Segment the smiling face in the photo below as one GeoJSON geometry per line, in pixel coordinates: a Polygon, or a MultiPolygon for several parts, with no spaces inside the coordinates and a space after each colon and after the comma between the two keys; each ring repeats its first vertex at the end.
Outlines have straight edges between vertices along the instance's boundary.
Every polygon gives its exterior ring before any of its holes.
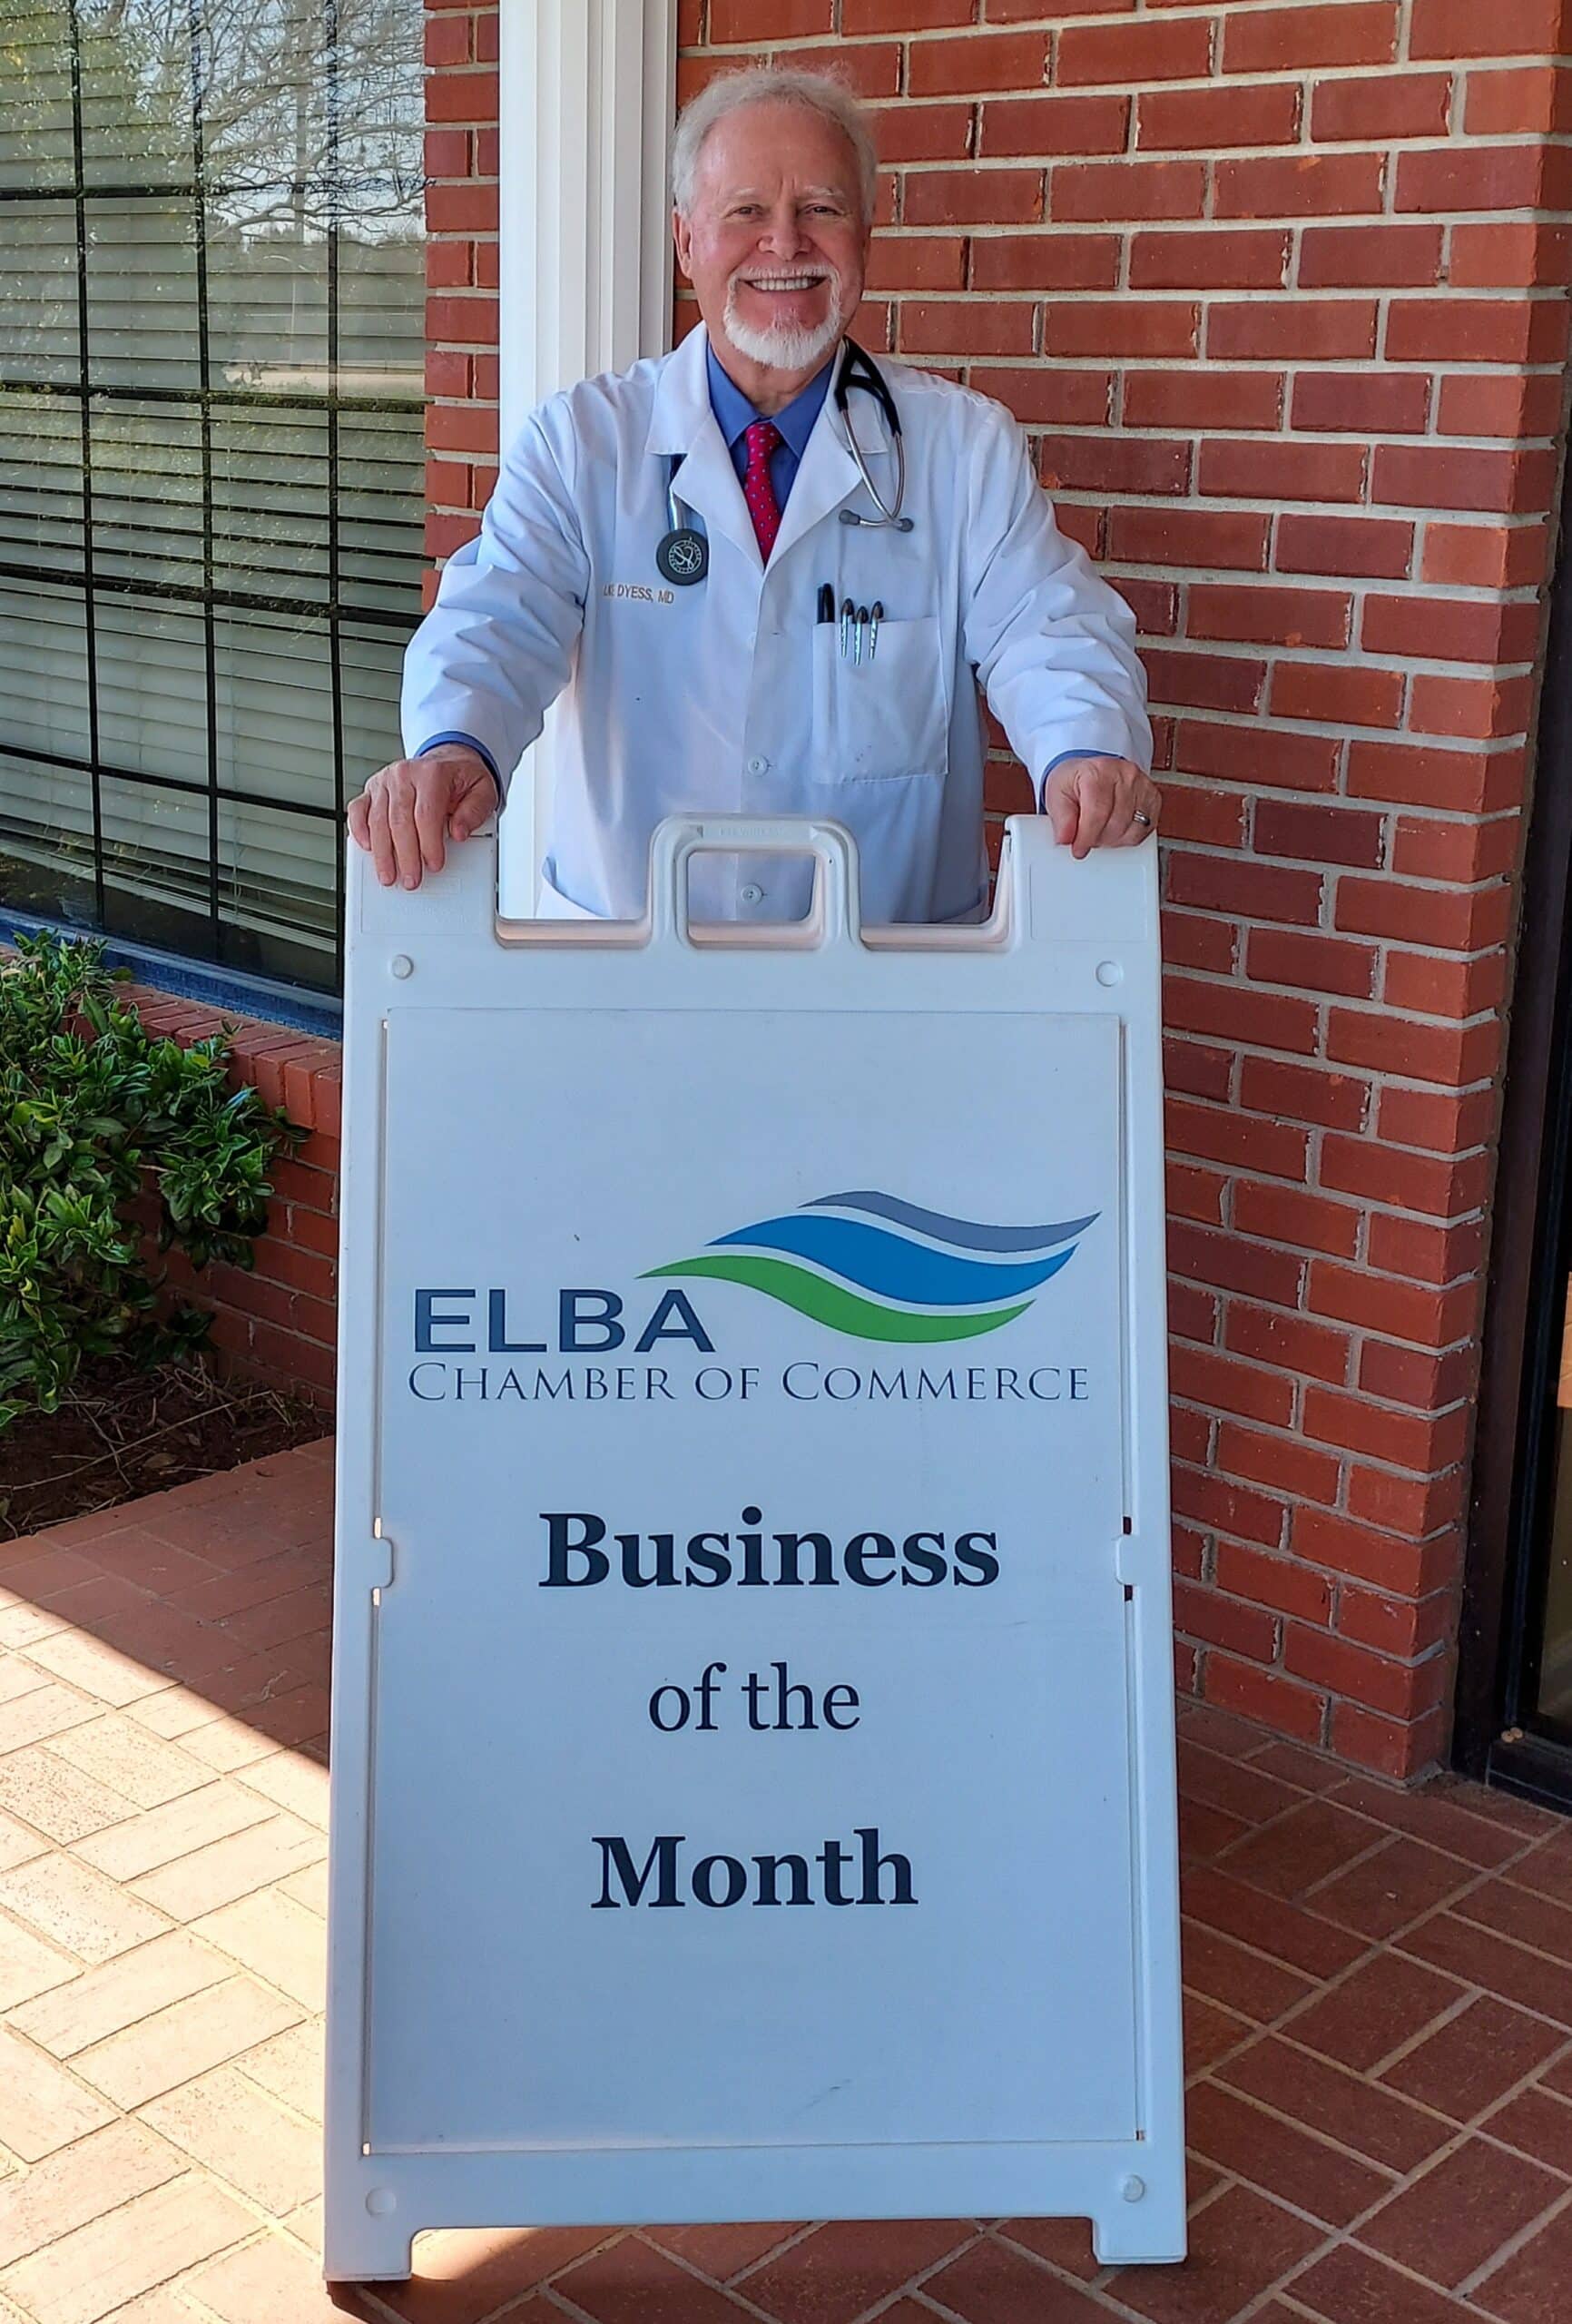
{"type": "Polygon", "coordinates": [[[836,124],[804,104],[768,101],[740,106],[715,124],[700,150],[690,215],[673,214],[677,262],[693,282],[716,356],[755,408],[766,412],[782,408],[821,367],[861,300],[870,230],[862,216],[860,173],[852,146],[836,124]]]}

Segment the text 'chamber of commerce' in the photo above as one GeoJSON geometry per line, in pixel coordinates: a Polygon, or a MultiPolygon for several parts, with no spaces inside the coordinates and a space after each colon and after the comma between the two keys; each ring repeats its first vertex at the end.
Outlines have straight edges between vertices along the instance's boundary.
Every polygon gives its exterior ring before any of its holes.
{"type": "Polygon", "coordinates": [[[1150,848],[1075,859],[1025,817],[1010,823],[993,919],[978,927],[860,929],[855,846],[837,824],[671,820],[657,832],[644,923],[497,923],[493,840],[468,841],[414,894],[381,888],[351,852],[334,1735],[326,2272],[336,2279],[405,2275],[414,2232],[437,2225],[1067,2212],[1089,2216],[1104,2259],[1174,2259],[1184,2251],[1154,864],[1150,848]],[[746,930],[689,926],[686,876],[694,853],[744,845],[818,859],[810,920],[746,930]]]}

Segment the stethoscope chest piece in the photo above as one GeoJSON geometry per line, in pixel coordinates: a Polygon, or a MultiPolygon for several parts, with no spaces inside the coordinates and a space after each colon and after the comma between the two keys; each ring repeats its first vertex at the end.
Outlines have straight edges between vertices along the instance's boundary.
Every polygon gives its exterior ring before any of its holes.
{"type": "Polygon", "coordinates": [[[840,513],[840,521],[843,526],[875,528],[889,528],[903,534],[909,534],[914,530],[914,519],[901,515],[871,517],[842,507],[840,513]]]}
{"type": "Polygon", "coordinates": [[[709,547],[704,536],[691,527],[674,527],[661,538],[655,553],[657,567],[663,579],[676,586],[688,586],[703,581],[709,568],[709,547]]]}

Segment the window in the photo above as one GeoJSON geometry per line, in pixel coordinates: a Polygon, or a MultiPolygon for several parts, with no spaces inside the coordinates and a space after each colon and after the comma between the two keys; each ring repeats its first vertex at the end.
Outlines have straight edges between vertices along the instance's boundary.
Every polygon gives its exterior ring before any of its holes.
{"type": "Polygon", "coordinates": [[[14,908],[320,988],[339,982],[343,797],[398,749],[397,694],[401,647],[420,613],[423,302],[421,0],[0,0],[0,276],[7,322],[0,344],[0,899],[14,908]]]}

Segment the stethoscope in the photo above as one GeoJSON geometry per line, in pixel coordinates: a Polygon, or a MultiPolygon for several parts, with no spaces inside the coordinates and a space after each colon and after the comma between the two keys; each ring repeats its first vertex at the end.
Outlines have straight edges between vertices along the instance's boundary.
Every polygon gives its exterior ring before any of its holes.
{"type": "MultiPolygon", "coordinates": [[[[839,514],[842,525],[912,532],[915,520],[902,514],[906,485],[906,468],[902,428],[895,401],[879,369],[861,348],[848,339],[831,393],[843,435],[877,514],[870,516],[843,507],[839,514]],[[849,398],[853,387],[870,394],[879,409],[896,460],[896,483],[893,502],[887,504],[877,488],[851,421],[849,398]]],[[[675,478],[685,456],[680,453],[670,457],[667,489],[668,528],[656,547],[655,562],[662,578],[676,586],[691,586],[707,577],[710,547],[704,536],[684,516],[675,491],[675,478]]]]}
{"type": "Polygon", "coordinates": [[[881,373],[863,350],[848,339],[832,396],[840,417],[842,430],[864,486],[878,513],[870,517],[842,507],[839,520],[845,525],[912,532],[915,520],[902,515],[906,483],[906,465],[902,428],[897,407],[881,373]],[[852,387],[860,387],[873,397],[880,411],[897,462],[896,487],[893,503],[887,506],[876,487],[850,416],[849,395],[852,387]]]}

